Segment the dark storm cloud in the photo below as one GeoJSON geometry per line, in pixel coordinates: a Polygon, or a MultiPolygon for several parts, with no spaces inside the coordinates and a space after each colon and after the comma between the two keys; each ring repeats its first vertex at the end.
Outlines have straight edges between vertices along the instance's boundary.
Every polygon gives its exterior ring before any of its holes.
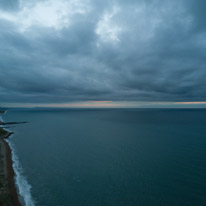
{"type": "Polygon", "coordinates": [[[139,101],[206,101],[205,87],[206,65],[206,16],[204,10],[206,6],[204,0],[172,1],[151,0],[127,1],[120,0],[108,1],[85,1],[81,0],[65,1],[46,0],[42,1],[4,1],[0,0],[0,102],[62,102],[96,100],[139,101]]]}

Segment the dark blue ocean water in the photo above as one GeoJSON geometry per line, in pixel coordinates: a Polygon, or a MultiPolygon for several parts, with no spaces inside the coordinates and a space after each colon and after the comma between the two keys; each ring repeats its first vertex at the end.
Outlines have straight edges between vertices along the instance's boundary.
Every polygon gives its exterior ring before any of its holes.
{"type": "MultiPolygon", "coordinates": [[[[23,170],[28,183],[32,186],[31,190],[32,198],[37,206],[192,206],[196,205],[201,206],[206,206],[206,110],[202,109],[195,110],[155,109],[107,109],[97,110],[93,109],[37,110],[10,110],[2,117],[7,121],[29,121],[28,124],[17,125],[9,129],[14,131],[15,135],[10,139],[23,170]]],[[[32,204],[29,200],[27,205],[32,204]]]]}

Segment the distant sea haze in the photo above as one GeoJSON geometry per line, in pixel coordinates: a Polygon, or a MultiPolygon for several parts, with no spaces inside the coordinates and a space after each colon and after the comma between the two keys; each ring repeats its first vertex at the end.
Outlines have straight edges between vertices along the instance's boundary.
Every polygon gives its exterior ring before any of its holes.
{"type": "Polygon", "coordinates": [[[8,141],[12,145],[14,165],[19,176],[18,187],[23,190],[21,200],[26,201],[26,205],[47,206],[161,206],[205,206],[206,200],[206,109],[93,109],[48,109],[42,110],[32,109],[24,110],[9,110],[3,117],[5,121],[28,121],[28,124],[17,125],[10,129],[15,133],[8,141]]]}

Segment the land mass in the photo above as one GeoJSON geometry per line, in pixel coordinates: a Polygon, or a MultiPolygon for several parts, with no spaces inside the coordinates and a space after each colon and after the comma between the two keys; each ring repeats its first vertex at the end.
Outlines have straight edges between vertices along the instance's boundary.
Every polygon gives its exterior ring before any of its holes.
{"type": "MultiPolygon", "coordinates": [[[[8,144],[5,140],[7,138],[13,133],[6,130],[1,127],[0,128],[0,206],[21,206],[20,202],[19,201],[17,192],[14,180],[14,171],[12,165],[11,149],[10,148],[8,144]]],[[[0,122],[0,126],[5,124],[4,122],[0,122]]],[[[5,111],[0,110],[0,114],[4,112],[5,111]]]]}

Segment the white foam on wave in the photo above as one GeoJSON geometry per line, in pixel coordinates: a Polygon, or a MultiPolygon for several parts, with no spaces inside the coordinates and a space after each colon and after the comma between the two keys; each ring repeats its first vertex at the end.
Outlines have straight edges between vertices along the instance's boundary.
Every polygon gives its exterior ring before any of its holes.
{"type": "MultiPolygon", "coordinates": [[[[10,139],[15,135],[11,135],[9,139],[5,139],[5,140],[8,144],[11,150],[12,161],[12,165],[15,175],[15,182],[20,199],[21,202],[26,206],[35,206],[35,204],[32,198],[31,191],[31,186],[28,182],[26,178],[23,174],[23,168],[22,168],[18,158],[16,154],[14,145],[10,139]]],[[[0,120],[3,121],[3,119],[4,118],[0,117],[0,120]]],[[[7,129],[7,131],[11,131],[7,129]]]]}
{"type": "Polygon", "coordinates": [[[8,139],[6,141],[9,145],[11,149],[13,165],[12,164],[15,174],[15,183],[17,187],[18,193],[20,197],[20,201],[26,206],[35,206],[34,202],[32,198],[31,191],[31,186],[26,179],[26,178],[23,174],[23,169],[20,164],[18,157],[17,157],[13,143],[8,139]]]}

